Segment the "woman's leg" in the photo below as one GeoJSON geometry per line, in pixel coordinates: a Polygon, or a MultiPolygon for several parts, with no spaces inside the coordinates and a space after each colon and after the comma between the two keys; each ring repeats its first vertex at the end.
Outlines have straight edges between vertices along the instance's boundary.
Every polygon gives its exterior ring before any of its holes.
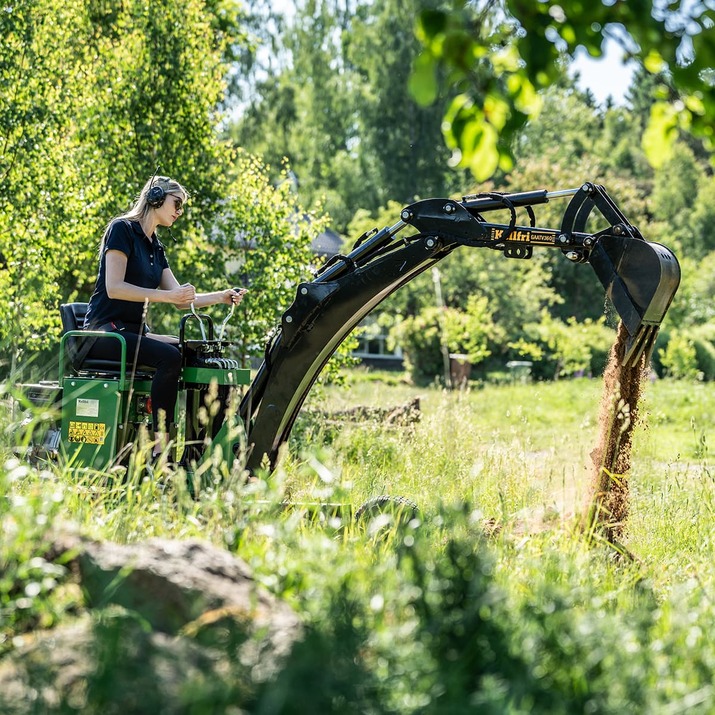
{"type": "MultiPolygon", "coordinates": [[[[161,451],[167,443],[169,430],[173,422],[178,392],[178,384],[181,367],[181,355],[176,338],[168,341],[164,335],[159,339],[125,331],[121,333],[125,339],[127,348],[127,370],[131,371],[135,354],[137,358],[136,367],[145,366],[155,368],[155,373],[152,380],[151,395],[153,424],[157,442],[155,453],[161,451]]],[[[119,360],[121,353],[119,340],[98,338],[89,353],[90,357],[100,359],[119,360]]]]}

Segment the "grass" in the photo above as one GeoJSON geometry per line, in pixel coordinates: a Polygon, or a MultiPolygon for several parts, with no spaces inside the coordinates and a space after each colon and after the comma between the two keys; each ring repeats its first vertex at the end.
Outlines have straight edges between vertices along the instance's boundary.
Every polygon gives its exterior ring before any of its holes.
{"type": "MultiPolygon", "coordinates": [[[[571,535],[558,532],[583,505],[588,492],[589,455],[597,438],[597,418],[602,386],[599,380],[578,379],[566,382],[478,386],[466,392],[452,393],[433,388],[420,390],[404,384],[392,386],[357,372],[346,388],[330,390],[320,398],[334,410],[389,399],[395,404],[419,395],[424,419],[411,431],[386,430],[379,424],[344,425],[333,443],[326,465],[349,486],[348,495],[355,503],[381,492],[409,496],[429,515],[442,505],[469,503],[485,521],[500,525],[505,539],[537,541],[537,548],[565,538],[559,549],[567,551],[571,535]]],[[[664,381],[651,382],[645,389],[640,424],[634,437],[633,466],[629,481],[631,506],[626,545],[638,558],[655,587],[667,590],[670,584],[689,578],[709,579],[715,487],[715,455],[709,451],[708,428],[715,416],[715,387],[711,384],[664,381]]],[[[508,549],[501,554],[507,572],[515,573],[514,554],[508,549]]]]}
{"type": "MultiPolygon", "coordinates": [[[[239,695],[231,689],[233,668],[216,673],[211,690],[200,683],[189,689],[196,704],[184,712],[224,712],[218,701],[252,712],[538,713],[579,712],[645,713],[714,712],[715,644],[709,636],[715,612],[715,528],[715,459],[709,442],[715,407],[715,385],[657,381],[646,387],[629,476],[631,507],[624,543],[635,559],[624,559],[605,544],[587,542],[572,526],[588,489],[588,456],[595,444],[602,387],[600,380],[477,385],[461,392],[414,388],[394,373],[350,372],[345,387],[327,386],[311,397],[291,439],[290,449],[271,481],[248,486],[222,483],[194,501],[179,482],[164,490],[145,480],[109,490],[56,468],[38,473],[11,456],[11,416],[3,416],[0,516],[0,654],[11,656],[24,634],[67,622],[87,607],[68,570],[44,557],[49,529],[67,521],[89,536],[129,543],[155,536],[206,539],[246,560],[261,583],[292,606],[310,628],[282,669],[263,684],[255,682],[239,695]],[[381,494],[407,497],[419,506],[418,518],[400,526],[393,516],[356,523],[349,519],[352,508],[381,494]],[[333,420],[324,417],[359,406],[393,407],[419,396],[422,420],[407,426],[392,426],[379,419],[333,420]],[[345,504],[342,518],[312,508],[315,503],[345,504]]],[[[91,690],[84,711],[94,711],[91,690]]]]}
{"type": "Polygon", "coordinates": [[[582,489],[588,452],[595,446],[595,431],[600,389],[598,381],[579,380],[571,382],[486,386],[466,392],[448,392],[434,388],[418,390],[402,384],[391,388],[358,376],[347,388],[331,390],[324,398],[329,410],[343,410],[351,406],[391,400],[390,405],[420,396],[423,419],[410,430],[387,428],[378,422],[341,425],[338,436],[326,435],[336,455],[330,467],[338,471],[343,479],[352,485],[356,502],[381,491],[408,496],[427,508],[441,500],[447,503],[465,501],[476,503],[492,517],[508,518],[526,508],[573,507],[582,489]]]}

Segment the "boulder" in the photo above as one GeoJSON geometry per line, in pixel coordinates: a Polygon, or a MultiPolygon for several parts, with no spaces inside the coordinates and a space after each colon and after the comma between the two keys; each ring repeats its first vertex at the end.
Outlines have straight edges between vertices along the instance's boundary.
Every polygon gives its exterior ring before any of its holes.
{"type": "Polygon", "coordinates": [[[47,558],[62,558],[74,572],[85,597],[86,613],[54,629],[32,633],[16,639],[16,647],[0,661],[0,713],[50,712],[90,709],[104,712],[180,712],[214,700],[244,701],[237,695],[274,676],[302,634],[301,622],[289,606],[273,596],[255,581],[247,564],[230,553],[199,540],[177,541],[159,538],[128,545],[95,541],[72,535],[57,536],[47,558]]]}

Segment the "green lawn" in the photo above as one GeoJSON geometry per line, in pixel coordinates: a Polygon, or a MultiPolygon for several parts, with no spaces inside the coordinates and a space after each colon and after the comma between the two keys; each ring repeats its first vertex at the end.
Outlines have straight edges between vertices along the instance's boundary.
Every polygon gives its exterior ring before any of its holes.
{"type": "MultiPolygon", "coordinates": [[[[411,497],[428,509],[439,499],[446,501],[469,500],[493,516],[511,517],[522,507],[554,507],[567,511],[585,491],[589,454],[597,442],[597,419],[603,388],[601,380],[590,379],[491,386],[476,385],[466,391],[451,392],[434,388],[417,388],[401,382],[392,374],[355,371],[346,386],[324,389],[307,405],[320,404],[326,411],[341,411],[360,405],[397,405],[419,396],[423,419],[410,430],[386,426],[378,421],[346,422],[333,432],[329,427],[310,442],[330,445],[327,467],[337,470],[343,479],[353,483],[357,500],[384,491],[411,497]],[[503,500],[509,494],[515,503],[503,500]]],[[[639,490],[686,475],[705,475],[715,459],[708,449],[708,430],[715,420],[715,387],[710,384],[691,384],[660,380],[646,385],[640,407],[640,423],[634,438],[632,484],[637,498],[639,490]]],[[[298,450],[301,430],[292,445],[298,450]]]]}
{"type": "MultiPolygon", "coordinates": [[[[646,385],[633,448],[628,522],[621,550],[580,532],[575,518],[588,495],[589,454],[595,445],[602,384],[598,379],[474,386],[465,392],[413,387],[394,374],[353,370],[344,386],[321,387],[309,398],[277,473],[268,481],[250,485],[220,483],[193,501],[179,481],[163,491],[150,482],[131,482],[112,491],[56,468],[37,473],[11,456],[11,418],[4,417],[0,512],[0,654],[11,655],[19,634],[72,621],[86,607],[69,571],[44,561],[45,536],[54,525],[69,522],[86,535],[131,543],[153,536],[206,539],[237,554],[249,564],[257,581],[295,608],[307,627],[306,635],[281,671],[237,694],[232,688],[233,668],[186,687],[207,706],[185,712],[246,712],[405,713],[715,713],[715,641],[711,636],[715,610],[714,462],[709,443],[715,407],[715,385],[660,381],[646,385]],[[404,524],[391,512],[355,523],[350,508],[383,494],[406,497],[418,505],[417,517],[404,524]],[[384,417],[338,418],[352,408],[391,408],[419,396],[421,420],[407,425],[391,425],[384,417]],[[314,509],[320,503],[343,504],[342,518],[314,509]]],[[[101,675],[110,681],[126,666],[119,661],[101,675]]],[[[86,712],[103,712],[89,691],[86,712]]]]}

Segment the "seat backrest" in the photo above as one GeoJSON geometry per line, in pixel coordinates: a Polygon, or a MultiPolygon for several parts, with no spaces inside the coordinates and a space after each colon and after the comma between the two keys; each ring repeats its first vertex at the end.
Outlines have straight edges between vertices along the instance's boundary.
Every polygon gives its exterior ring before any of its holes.
{"type": "Polygon", "coordinates": [[[83,328],[88,305],[87,303],[74,302],[60,305],[60,311],[62,326],[62,330],[63,334],[71,330],[78,330],[83,328]]]}
{"type": "MultiPolygon", "coordinates": [[[[62,327],[62,335],[73,330],[79,330],[83,328],[88,305],[87,303],[74,302],[60,305],[60,311],[62,327]]],[[[67,341],[67,355],[69,359],[69,364],[74,371],[78,370],[82,361],[79,354],[78,341],[70,337],[67,341]]]]}
{"type": "MultiPolygon", "coordinates": [[[[122,365],[120,360],[99,359],[87,357],[87,353],[94,341],[94,338],[84,339],[71,337],[66,340],[66,354],[69,360],[67,366],[74,374],[78,374],[82,371],[116,377],[122,371],[122,365]]],[[[60,305],[60,311],[63,335],[70,331],[83,329],[88,303],[75,302],[60,305]]],[[[133,377],[145,379],[153,374],[155,368],[139,365],[133,377]]]]}

